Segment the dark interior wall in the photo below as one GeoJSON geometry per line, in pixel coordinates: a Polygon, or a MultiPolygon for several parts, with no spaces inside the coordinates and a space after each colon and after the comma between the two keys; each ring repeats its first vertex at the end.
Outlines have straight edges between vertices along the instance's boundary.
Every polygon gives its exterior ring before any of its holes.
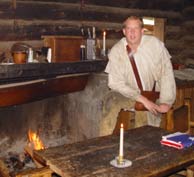
{"type": "Polygon", "coordinates": [[[95,26],[97,29],[97,37],[101,39],[103,30],[107,30],[108,47],[111,47],[115,40],[122,36],[121,32],[119,32],[121,28],[121,24],[126,17],[132,15],[157,17],[166,19],[166,45],[173,57],[173,61],[184,61],[186,57],[193,57],[192,45],[193,43],[193,36],[191,39],[193,24],[193,2],[189,0],[171,0],[173,1],[165,0],[152,0],[148,1],[134,0],[121,0],[119,1],[115,0],[109,1],[87,0],[73,0],[69,1],[65,0],[30,0],[16,0],[16,4],[9,0],[3,0],[0,3],[1,14],[0,12],[0,37],[1,41],[6,41],[0,43],[0,47],[4,50],[9,50],[9,46],[5,49],[5,42],[9,41],[24,41],[32,43],[33,47],[38,47],[42,45],[41,40],[41,35],[55,34],[60,35],[81,35],[81,30],[82,26],[87,32],[87,27],[95,26]]]}
{"type": "Polygon", "coordinates": [[[194,1],[190,0],[186,0],[184,6],[183,13],[182,11],[183,17],[182,31],[184,44],[183,43],[184,48],[182,52],[182,54],[183,58],[192,60],[194,61],[194,28],[194,1]]]}
{"type": "Polygon", "coordinates": [[[92,26],[94,25],[100,28],[100,29],[105,28],[111,29],[120,28],[120,24],[127,16],[131,15],[148,16],[161,17],[168,18],[169,21],[173,21],[173,23],[180,23],[180,15],[179,13],[182,9],[183,4],[181,0],[168,1],[160,0],[155,1],[143,2],[139,0],[131,1],[121,0],[123,1],[118,1],[114,0],[109,2],[87,0],[87,1],[71,1],[57,0],[59,1],[49,0],[42,1],[34,0],[30,1],[26,0],[16,0],[16,5],[14,6],[9,0],[5,0],[0,3],[0,8],[2,9],[0,17],[4,23],[1,23],[1,39],[5,38],[5,40],[10,39],[40,39],[40,36],[44,34],[75,34],[79,35],[80,31],[79,27],[83,25],[88,26],[86,25],[92,26]]]}
{"type": "MultiPolygon", "coordinates": [[[[121,37],[121,33],[119,33],[121,27],[121,23],[126,17],[131,15],[148,16],[166,18],[166,45],[175,61],[183,61],[188,58],[194,59],[193,54],[194,37],[193,26],[194,26],[193,15],[194,4],[192,1],[174,0],[151,0],[147,1],[137,0],[114,0],[110,1],[88,0],[82,1],[74,0],[70,1],[60,0],[16,0],[16,6],[9,0],[0,0],[0,51],[8,50],[13,43],[17,41],[22,41],[30,43],[34,47],[38,47],[42,45],[41,35],[51,34],[64,35],[81,35],[81,27],[87,28],[93,26],[97,27],[97,37],[101,39],[103,30],[107,30],[107,42],[112,43],[121,37]],[[79,3],[84,1],[84,4],[79,3]]],[[[102,83],[97,84],[104,79],[98,78],[83,92],[42,100],[42,101],[14,107],[0,109],[0,150],[6,149],[5,144],[13,143],[16,136],[24,137],[24,144],[26,141],[26,132],[30,128],[42,131],[46,141],[56,139],[62,143],[81,140],[87,138],[97,136],[98,129],[97,125],[103,111],[101,104],[104,101],[99,100],[99,94],[105,92],[107,83],[105,82],[102,90],[102,83]],[[92,127],[86,132],[84,125],[89,125],[92,127]],[[73,137],[66,136],[71,133],[76,135],[73,137]]],[[[103,94],[100,98],[104,98],[103,94]]]]}

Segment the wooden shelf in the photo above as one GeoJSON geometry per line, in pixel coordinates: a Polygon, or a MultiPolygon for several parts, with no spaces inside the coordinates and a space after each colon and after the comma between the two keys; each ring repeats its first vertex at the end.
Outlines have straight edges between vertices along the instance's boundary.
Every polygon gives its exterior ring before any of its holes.
{"type": "Polygon", "coordinates": [[[12,84],[8,84],[1,86],[0,87],[0,98],[1,96],[0,103],[0,107],[11,106],[25,103],[43,99],[49,97],[55,96],[63,94],[67,94],[67,93],[79,91],[84,89],[87,83],[88,78],[89,74],[74,74],[72,75],[66,75],[58,77],[51,79],[42,79],[24,82],[12,84]]]}
{"type": "Polygon", "coordinates": [[[0,107],[11,106],[30,102],[42,99],[49,97],[60,95],[83,90],[87,83],[90,73],[95,72],[102,72],[105,68],[107,61],[105,60],[91,60],[91,61],[56,63],[22,64],[4,65],[0,65],[0,107]]]}
{"type": "Polygon", "coordinates": [[[57,76],[68,74],[88,73],[95,72],[99,72],[104,71],[105,68],[107,63],[107,60],[100,59],[98,60],[89,60],[72,62],[54,63],[31,63],[23,64],[1,65],[0,63],[0,85],[5,84],[19,82],[27,81],[37,79],[44,79],[53,78],[57,76]]]}

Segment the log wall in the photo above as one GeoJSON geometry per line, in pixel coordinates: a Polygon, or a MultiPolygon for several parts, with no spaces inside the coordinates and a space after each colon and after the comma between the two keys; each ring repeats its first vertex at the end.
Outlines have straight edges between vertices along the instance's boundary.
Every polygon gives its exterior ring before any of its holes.
{"type": "Polygon", "coordinates": [[[193,58],[193,52],[192,47],[194,43],[192,30],[194,25],[193,18],[194,14],[193,12],[194,6],[192,2],[188,0],[182,1],[184,0],[151,0],[147,1],[135,0],[121,0],[119,1],[115,0],[109,1],[87,0],[88,1],[80,0],[81,1],[75,0],[43,0],[2,0],[0,3],[0,38],[2,42],[0,44],[0,49],[9,51],[9,47],[12,43],[5,48],[5,41],[23,41],[32,44],[33,47],[38,47],[42,46],[41,35],[81,35],[81,28],[83,28],[86,36],[87,27],[95,26],[97,29],[97,38],[102,39],[102,30],[107,30],[108,48],[110,48],[114,43],[117,40],[122,36],[121,30],[121,24],[125,18],[131,15],[158,17],[159,18],[165,18],[167,22],[166,25],[166,45],[175,61],[182,61],[186,58],[193,58]]]}
{"type": "Polygon", "coordinates": [[[183,44],[184,48],[182,54],[183,58],[187,59],[191,59],[194,60],[194,27],[194,2],[192,1],[187,0],[186,2],[185,0],[185,5],[183,11],[183,22],[182,29],[183,39],[184,43],[183,44]]]}
{"type": "MultiPolygon", "coordinates": [[[[193,21],[193,8],[194,4],[189,0],[151,0],[147,1],[137,0],[110,0],[112,1],[87,0],[83,1],[77,0],[0,0],[0,52],[7,52],[9,54],[10,48],[14,43],[20,41],[28,43],[37,48],[43,45],[41,35],[81,35],[81,27],[86,32],[87,27],[95,26],[97,29],[97,37],[102,40],[102,31],[107,30],[108,48],[122,36],[121,30],[121,22],[128,16],[133,15],[157,17],[166,19],[166,35],[165,39],[166,45],[175,61],[183,61],[187,58],[193,59],[192,50],[194,42],[193,21]]],[[[103,74],[95,74],[90,77],[87,86],[83,91],[43,100],[27,104],[3,108],[0,108],[0,155],[6,151],[13,151],[22,150],[26,142],[26,133],[29,128],[40,131],[47,146],[51,146],[68,143],[107,134],[114,127],[117,115],[120,110],[119,106],[126,105],[126,100],[115,93],[112,93],[107,87],[107,76],[103,74]]]]}

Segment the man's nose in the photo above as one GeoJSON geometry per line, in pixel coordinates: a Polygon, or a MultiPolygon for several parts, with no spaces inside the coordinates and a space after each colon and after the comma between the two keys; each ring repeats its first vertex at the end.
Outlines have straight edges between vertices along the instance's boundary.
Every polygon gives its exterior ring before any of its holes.
{"type": "Polygon", "coordinates": [[[130,30],[129,28],[129,33],[134,34],[135,32],[135,31],[132,27],[130,30]]]}

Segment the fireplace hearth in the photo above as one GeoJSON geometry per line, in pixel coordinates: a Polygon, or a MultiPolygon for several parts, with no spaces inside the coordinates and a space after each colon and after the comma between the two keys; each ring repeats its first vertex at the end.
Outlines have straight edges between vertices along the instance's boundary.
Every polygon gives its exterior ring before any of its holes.
{"type": "MultiPolygon", "coordinates": [[[[109,90],[107,86],[107,75],[103,73],[94,73],[88,79],[88,84],[84,90],[59,96],[44,99],[39,101],[13,106],[0,108],[0,158],[3,159],[11,154],[18,156],[24,152],[25,147],[28,142],[28,131],[31,130],[38,133],[46,148],[68,144],[104,135],[111,134],[115,124],[120,109],[119,105],[127,103],[120,94],[118,95],[109,90]]],[[[40,169],[42,170],[47,173],[49,169],[40,169]]]]}
{"type": "MultiPolygon", "coordinates": [[[[40,169],[31,157],[26,147],[30,144],[28,134],[29,130],[37,132],[43,143],[45,148],[59,145],[66,144],[72,142],[71,135],[70,131],[68,133],[69,128],[67,116],[66,104],[66,99],[68,95],[61,96],[50,98],[26,104],[8,107],[0,109],[0,147],[0,174],[2,174],[2,166],[4,166],[7,174],[11,177],[21,173],[34,173],[34,171],[39,170],[43,173],[47,173],[48,170],[40,169]]],[[[31,152],[35,147],[31,146],[32,147],[31,152]]],[[[54,177],[57,176],[53,174],[52,176],[54,177]]]]}
{"type": "Polygon", "coordinates": [[[67,143],[71,141],[68,137],[67,133],[68,129],[67,114],[65,109],[65,105],[64,96],[56,97],[21,105],[8,107],[0,109],[0,118],[1,116],[0,123],[0,155],[3,156],[11,152],[18,153],[22,152],[24,147],[28,141],[28,130],[33,130],[34,132],[38,132],[42,140],[46,147],[54,146],[59,144],[63,144],[67,143]]]}

